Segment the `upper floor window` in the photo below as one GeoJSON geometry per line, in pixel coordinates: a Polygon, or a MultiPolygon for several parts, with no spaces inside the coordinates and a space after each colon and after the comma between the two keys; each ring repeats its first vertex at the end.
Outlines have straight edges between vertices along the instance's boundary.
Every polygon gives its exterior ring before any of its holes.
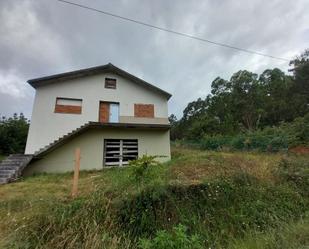
{"type": "Polygon", "coordinates": [[[54,112],[57,113],[78,114],[81,114],[82,110],[82,99],[67,98],[57,97],[54,112]]]}
{"type": "Polygon", "coordinates": [[[105,78],[105,88],[114,89],[116,89],[116,79],[110,78],[105,78]]]}

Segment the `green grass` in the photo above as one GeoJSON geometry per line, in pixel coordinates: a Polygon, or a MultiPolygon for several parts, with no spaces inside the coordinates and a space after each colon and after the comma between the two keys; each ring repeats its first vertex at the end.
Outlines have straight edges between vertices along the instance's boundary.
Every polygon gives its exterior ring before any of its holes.
{"type": "Polygon", "coordinates": [[[200,245],[204,248],[301,248],[308,247],[309,227],[308,212],[309,200],[307,191],[309,184],[308,177],[309,157],[281,154],[201,151],[181,148],[173,148],[172,160],[166,164],[150,167],[142,184],[138,184],[132,174],[132,168],[112,169],[101,171],[81,172],[78,198],[74,199],[70,197],[72,174],[47,174],[30,177],[16,183],[0,186],[0,248],[139,248],[137,247],[154,248],[173,245],[179,248],[199,248],[194,246],[200,245]],[[185,228],[177,234],[178,228],[185,228]]]}
{"type": "Polygon", "coordinates": [[[307,249],[309,245],[309,219],[305,219],[294,223],[288,223],[282,224],[282,227],[275,229],[270,230],[266,233],[262,233],[253,231],[248,233],[244,238],[231,242],[230,249],[307,249]]]}

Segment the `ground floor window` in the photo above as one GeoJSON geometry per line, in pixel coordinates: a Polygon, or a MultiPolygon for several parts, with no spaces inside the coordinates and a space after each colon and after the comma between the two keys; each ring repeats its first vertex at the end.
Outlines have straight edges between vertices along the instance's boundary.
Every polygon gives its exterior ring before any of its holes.
{"type": "Polygon", "coordinates": [[[138,143],[137,139],[105,139],[104,142],[104,166],[120,166],[127,165],[130,160],[135,160],[138,156],[138,143]]]}

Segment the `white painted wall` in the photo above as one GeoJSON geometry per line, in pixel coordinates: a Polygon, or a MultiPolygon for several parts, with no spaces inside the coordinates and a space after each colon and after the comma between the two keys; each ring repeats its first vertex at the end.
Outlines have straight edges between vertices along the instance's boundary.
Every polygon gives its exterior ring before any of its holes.
{"type": "Polygon", "coordinates": [[[165,162],[171,159],[170,150],[169,131],[161,130],[129,129],[110,129],[106,128],[104,129],[95,129],[89,130],[78,136],[52,151],[39,160],[30,163],[23,172],[23,175],[28,176],[37,173],[47,172],[48,173],[60,173],[72,171],[74,167],[74,152],[77,147],[81,149],[81,161],[80,170],[92,170],[94,169],[99,170],[103,169],[103,161],[104,139],[138,139],[138,153],[139,157],[143,155],[163,156],[156,159],[161,162],[165,162]]]}
{"type": "MultiPolygon", "coordinates": [[[[120,102],[120,108],[120,122],[134,116],[134,103],[154,104],[155,118],[159,119],[159,123],[163,122],[168,123],[168,110],[166,97],[132,82],[115,74],[109,73],[85,77],[77,79],[50,84],[43,86],[37,88],[34,103],[33,111],[28,136],[25,153],[31,154],[62,136],[86,123],[90,121],[98,122],[99,108],[99,102],[103,101],[120,102]],[[57,97],[73,98],[78,99],[82,99],[82,114],[72,114],[54,113],[54,110],[57,97]],[[107,89],[104,87],[105,81],[105,77],[117,78],[117,89],[107,89]],[[124,115],[124,119],[121,118],[124,115]]],[[[140,118],[133,118],[134,122],[146,123],[157,123],[154,119],[150,119],[140,118]]]]}

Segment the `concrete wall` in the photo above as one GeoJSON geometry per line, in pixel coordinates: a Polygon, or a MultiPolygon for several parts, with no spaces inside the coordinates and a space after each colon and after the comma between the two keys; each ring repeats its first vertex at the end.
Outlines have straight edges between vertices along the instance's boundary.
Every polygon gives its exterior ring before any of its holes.
{"type": "Polygon", "coordinates": [[[120,122],[145,123],[168,123],[168,116],[167,101],[166,97],[132,82],[115,74],[109,73],[85,77],[51,84],[43,86],[37,88],[34,103],[27,143],[25,153],[31,154],[58,138],[66,134],[72,130],[90,121],[98,121],[99,109],[99,102],[103,101],[120,102],[119,118],[120,122]],[[54,113],[55,103],[57,97],[61,97],[82,99],[82,114],[74,114],[54,113]],[[155,118],[134,118],[134,103],[154,104],[154,112],[155,118]],[[104,87],[105,83],[105,77],[117,78],[117,89],[107,89],[104,87]]]}
{"type": "Polygon", "coordinates": [[[32,162],[24,171],[24,175],[31,175],[34,173],[45,172],[52,173],[65,172],[72,171],[74,167],[74,151],[78,146],[81,150],[81,170],[88,170],[95,169],[99,170],[103,168],[104,139],[138,139],[138,153],[139,157],[144,154],[153,155],[167,156],[157,159],[162,162],[170,160],[170,154],[169,131],[156,130],[118,129],[107,129],[95,129],[89,130],[64,144],[48,154],[42,159],[32,162]]]}

